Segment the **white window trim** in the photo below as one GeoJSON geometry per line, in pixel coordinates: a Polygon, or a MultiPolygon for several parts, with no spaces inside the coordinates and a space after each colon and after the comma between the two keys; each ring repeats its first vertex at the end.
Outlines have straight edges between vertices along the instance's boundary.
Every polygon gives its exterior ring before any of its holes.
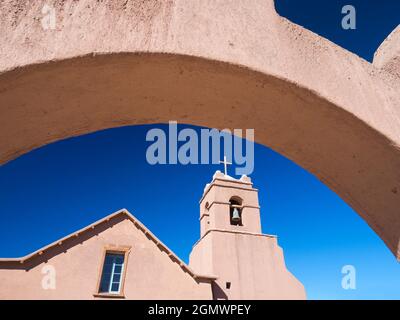
{"type": "Polygon", "coordinates": [[[112,293],[116,294],[120,293],[123,274],[124,270],[125,262],[125,256],[122,254],[118,254],[121,255],[123,258],[123,262],[121,266],[121,270],[119,274],[120,276],[120,278],[118,282],[118,290],[114,291],[112,289],[113,284],[117,283],[115,280],[114,282],[115,270],[116,265],[115,261],[117,258],[116,253],[112,261],[112,269],[109,286],[108,289],[108,293],[112,293]]]}

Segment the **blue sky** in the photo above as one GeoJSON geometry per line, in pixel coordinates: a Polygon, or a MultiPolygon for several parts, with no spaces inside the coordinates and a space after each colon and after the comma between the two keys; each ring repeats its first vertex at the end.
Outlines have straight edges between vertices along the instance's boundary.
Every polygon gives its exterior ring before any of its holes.
{"type": "MultiPolygon", "coordinates": [[[[145,152],[150,143],[145,141],[146,132],[151,128],[156,127],[167,129],[166,125],[153,125],[117,128],[65,140],[40,148],[0,167],[0,257],[16,257],[25,255],[110,213],[124,207],[129,210],[146,225],[165,243],[186,262],[192,246],[199,238],[199,212],[198,203],[205,184],[209,182],[215,170],[222,169],[221,165],[163,165],[151,166],[146,161],[145,152]]],[[[255,145],[255,171],[251,176],[260,198],[263,232],[279,235],[279,243],[284,249],[287,266],[305,285],[308,297],[312,299],[400,299],[400,266],[385,245],[360,217],[335,194],[313,176],[282,156],[263,146],[255,145]],[[356,269],[356,290],[344,290],[341,286],[342,275],[341,268],[345,265],[353,265],[356,269]]],[[[372,59],[373,53],[382,41],[400,21],[400,1],[315,1],[279,0],[276,5],[280,14],[308,28],[368,60],[372,59]],[[345,31],[341,29],[341,7],[345,4],[353,4],[357,10],[357,30],[345,31]]]]}

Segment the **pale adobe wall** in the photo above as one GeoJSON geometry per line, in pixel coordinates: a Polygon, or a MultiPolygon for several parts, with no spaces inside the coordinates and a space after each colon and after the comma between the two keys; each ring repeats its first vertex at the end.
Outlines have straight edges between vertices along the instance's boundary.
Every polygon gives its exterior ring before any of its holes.
{"type": "Polygon", "coordinates": [[[219,277],[216,281],[217,291],[214,286],[215,297],[226,299],[306,299],[305,287],[286,269],[282,249],[278,246],[276,238],[263,235],[253,235],[228,232],[212,231],[205,236],[193,249],[190,258],[190,266],[197,272],[207,271],[219,277]],[[226,289],[226,281],[231,283],[230,289],[226,289]],[[209,250],[210,243],[213,247],[209,250]],[[211,260],[211,266],[207,265],[211,260]]]}
{"type": "MultiPolygon", "coordinates": [[[[196,273],[203,274],[213,274],[213,256],[212,252],[213,248],[212,239],[211,237],[205,236],[197,241],[193,246],[189,258],[189,265],[196,273]]],[[[219,275],[214,275],[217,276],[219,275]]]]}
{"type": "Polygon", "coordinates": [[[374,57],[373,64],[379,68],[381,68],[390,73],[400,78],[400,25],[395,29],[390,34],[380,46],[375,53],[374,57]]]}
{"type": "MultiPolygon", "coordinates": [[[[170,120],[218,128],[254,128],[256,141],[277,151],[313,174],[346,201],[377,233],[396,256],[400,257],[400,222],[398,211],[400,204],[400,89],[399,78],[377,64],[371,64],[327,40],[277,15],[272,0],[238,0],[165,0],[123,0],[107,1],[85,0],[47,1],[56,8],[57,22],[55,31],[41,28],[42,3],[37,1],[7,0],[0,2],[0,163],[4,163],[40,146],[66,138],[116,126],[166,122],[170,120]]],[[[390,48],[396,48],[399,38],[394,36],[390,48]]]]}
{"type": "Polygon", "coordinates": [[[0,263],[0,299],[93,299],[96,288],[102,261],[104,246],[131,246],[126,272],[125,287],[124,291],[126,299],[212,299],[211,285],[206,283],[197,283],[188,273],[183,271],[179,265],[171,260],[166,253],[160,250],[152,240],[148,239],[144,233],[136,228],[130,220],[124,219],[119,223],[103,231],[95,229],[94,233],[100,231],[100,233],[80,243],[79,236],[70,249],[68,243],[59,246],[62,252],[53,257],[44,253],[43,258],[49,261],[40,263],[29,270],[5,270],[5,263],[0,263]],[[41,284],[43,276],[41,270],[44,265],[53,265],[56,271],[56,290],[43,290],[41,284]]]}

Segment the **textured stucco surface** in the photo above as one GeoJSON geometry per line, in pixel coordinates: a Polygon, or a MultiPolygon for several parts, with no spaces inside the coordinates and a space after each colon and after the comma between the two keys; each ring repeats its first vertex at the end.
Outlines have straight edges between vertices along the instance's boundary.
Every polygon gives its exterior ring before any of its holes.
{"type": "Polygon", "coordinates": [[[124,299],[212,299],[211,283],[199,282],[181,268],[179,264],[172,261],[167,252],[163,250],[131,221],[127,216],[120,215],[77,237],[71,239],[23,263],[10,261],[0,261],[0,299],[105,299],[101,297],[96,297],[98,281],[101,273],[102,261],[105,248],[114,247],[129,247],[130,251],[127,261],[125,261],[126,275],[124,283],[124,299]],[[52,266],[55,272],[55,289],[44,289],[42,282],[45,277],[44,266],[52,266]]]}
{"type": "Polygon", "coordinates": [[[396,76],[396,77],[400,77],[400,24],[385,40],[378,49],[375,53],[374,58],[374,62],[373,60],[374,65],[396,76]]]}
{"type": "Polygon", "coordinates": [[[313,33],[278,16],[272,0],[237,1],[221,0],[121,1],[69,0],[47,2],[55,6],[57,19],[55,30],[44,30],[41,25],[41,3],[35,1],[9,0],[0,3],[0,162],[5,163],[35,148],[57,140],[106,128],[132,124],[166,122],[170,120],[219,128],[254,128],[257,141],[283,154],[318,177],[359,213],[385,242],[396,256],[400,257],[400,150],[400,84],[396,67],[385,61],[396,61],[399,38],[396,32],[386,46],[381,47],[373,65],[313,33]]]}
{"type": "Polygon", "coordinates": [[[189,265],[197,274],[212,274],[218,276],[212,285],[214,299],[226,299],[230,300],[245,299],[306,299],[306,292],[301,282],[286,268],[283,251],[279,245],[276,236],[263,234],[261,229],[260,210],[258,199],[258,190],[253,187],[251,180],[247,177],[243,177],[239,180],[227,177],[220,172],[216,172],[210,184],[206,187],[200,202],[200,238],[191,250],[189,265]],[[230,220],[230,201],[233,197],[240,200],[241,225],[231,225],[230,220]]]}

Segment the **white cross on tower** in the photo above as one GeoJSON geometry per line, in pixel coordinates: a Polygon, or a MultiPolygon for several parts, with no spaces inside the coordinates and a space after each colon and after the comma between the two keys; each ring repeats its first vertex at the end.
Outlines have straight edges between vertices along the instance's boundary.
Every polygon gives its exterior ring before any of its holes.
{"type": "Polygon", "coordinates": [[[227,165],[232,165],[232,163],[227,161],[227,159],[225,155],[224,157],[224,161],[221,161],[219,162],[224,164],[224,173],[227,177],[227,165]]]}

